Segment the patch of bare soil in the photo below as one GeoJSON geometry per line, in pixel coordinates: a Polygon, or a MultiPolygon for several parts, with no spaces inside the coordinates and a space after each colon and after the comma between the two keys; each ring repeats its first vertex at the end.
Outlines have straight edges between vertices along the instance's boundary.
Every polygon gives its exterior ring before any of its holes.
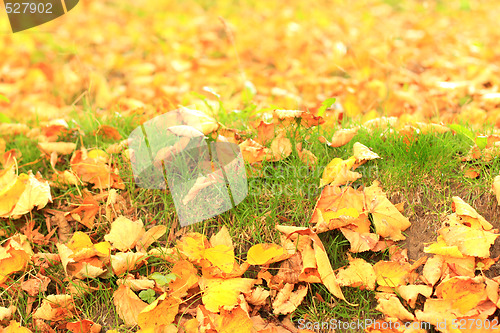
{"type": "MultiPolygon", "coordinates": [[[[411,227],[405,231],[406,239],[403,244],[403,248],[408,249],[408,256],[410,260],[416,260],[421,257],[429,254],[424,254],[424,248],[427,244],[435,241],[437,237],[437,230],[441,228],[442,222],[446,220],[446,216],[452,212],[452,197],[457,196],[461,198],[471,206],[489,222],[493,225],[495,229],[500,229],[500,208],[494,194],[484,190],[476,189],[475,193],[471,193],[471,189],[466,187],[459,183],[457,183],[445,188],[438,186],[418,186],[407,193],[398,192],[388,193],[389,200],[394,203],[405,202],[405,210],[403,214],[409,218],[411,223],[411,227]]],[[[500,236],[490,249],[491,259],[500,256],[500,236]]],[[[496,263],[485,274],[490,277],[496,276],[500,275],[500,263],[496,263]]]]}

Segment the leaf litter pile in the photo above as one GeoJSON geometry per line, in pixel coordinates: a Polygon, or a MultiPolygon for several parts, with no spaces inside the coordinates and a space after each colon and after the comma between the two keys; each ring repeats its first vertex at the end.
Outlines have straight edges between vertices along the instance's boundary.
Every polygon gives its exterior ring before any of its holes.
{"type": "MultiPolygon", "coordinates": [[[[378,180],[366,183],[358,169],[388,157],[369,148],[370,142],[357,142],[359,133],[378,133],[388,142],[393,134],[402,137],[408,149],[424,135],[462,136],[470,149],[460,160],[474,166],[462,171],[467,178],[479,178],[483,171],[474,167],[475,160],[490,164],[498,158],[500,102],[496,19],[500,13],[494,1],[406,2],[357,1],[353,4],[292,1],[290,5],[192,2],[132,4],[83,0],[77,10],[43,27],[45,34],[5,34],[0,41],[0,225],[0,330],[6,332],[53,331],[90,332],[144,331],[151,332],[304,332],[326,329],[317,322],[301,327],[293,316],[318,284],[334,297],[329,307],[358,307],[345,297],[346,290],[375,290],[373,305],[381,314],[362,330],[369,332],[428,332],[427,322],[440,332],[497,332],[500,303],[500,276],[487,272],[499,260],[490,253],[498,236],[498,221],[488,221],[458,195],[451,199],[452,213],[444,217],[436,241],[425,244],[424,254],[412,261],[401,247],[412,221],[404,215],[404,202],[392,204],[378,180]],[[317,187],[320,192],[306,221],[273,221],[274,228],[263,231],[279,241],[260,242],[246,238],[251,244],[244,252],[234,242],[242,240],[217,218],[217,230],[209,235],[189,227],[178,230],[175,219],[156,221],[142,208],[137,210],[131,197],[137,190],[127,168],[134,156],[126,138],[134,126],[183,105],[201,121],[199,131],[212,140],[239,144],[251,178],[265,178],[265,166],[282,164],[296,157],[304,167],[323,172],[317,187]],[[338,232],[349,242],[348,265],[333,267],[322,233],[338,232]],[[116,314],[119,325],[109,325],[81,311],[93,296],[110,293],[101,306],[116,314]],[[352,144],[352,157],[331,159],[324,165],[313,145],[326,151],[352,144]],[[82,115],[91,109],[98,125],[90,129],[82,115]],[[362,253],[387,253],[381,260],[366,260],[362,253]]],[[[500,175],[489,184],[500,202],[500,175]]],[[[184,200],[203,194],[202,182],[184,200]]],[[[250,215],[246,224],[255,224],[250,215]]]]}

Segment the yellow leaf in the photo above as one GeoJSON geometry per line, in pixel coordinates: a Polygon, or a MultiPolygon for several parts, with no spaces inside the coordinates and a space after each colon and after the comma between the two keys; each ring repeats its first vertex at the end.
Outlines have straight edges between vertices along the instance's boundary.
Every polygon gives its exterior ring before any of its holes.
{"type": "Polygon", "coordinates": [[[76,252],[89,248],[93,248],[94,245],[88,235],[80,231],[76,231],[73,235],[69,242],[66,244],[69,249],[76,253],[76,252]]]}
{"type": "Polygon", "coordinates": [[[405,285],[411,268],[411,265],[407,263],[392,262],[384,261],[378,261],[373,267],[374,270],[377,277],[377,284],[381,286],[389,287],[393,288],[401,285],[405,285]]]}
{"type": "Polygon", "coordinates": [[[226,273],[230,273],[233,269],[233,267],[236,261],[235,260],[233,249],[223,244],[221,244],[214,247],[206,249],[204,253],[205,258],[211,262],[214,265],[219,268],[226,273]]]}
{"type": "Polygon", "coordinates": [[[310,151],[306,149],[302,149],[304,150],[299,150],[297,151],[300,159],[303,163],[307,165],[311,168],[313,168],[317,163],[317,157],[310,151]]]}
{"type": "Polygon", "coordinates": [[[291,154],[292,150],[292,148],[291,143],[289,139],[285,137],[284,132],[281,132],[272,142],[270,147],[275,161],[277,161],[287,157],[291,154]]]}
{"type": "Polygon", "coordinates": [[[110,233],[104,236],[105,240],[110,242],[114,247],[121,251],[125,251],[129,250],[134,247],[141,238],[145,232],[142,221],[140,219],[134,222],[123,216],[119,216],[111,225],[111,229],[110,233]]]}
{"type": "Polygon", "coordinates": [[[349,228],[341,228],[340,230],[349,242],[351,246],[350,249],[351,252],[356,253],[368,251],[374,248],[379,240],[379,235],[371,233],[362,233],[350,230],[349,228]]]}
{"type": "Polygon", "coordinates": [[[405,239],[401,232],[401,231],[405,230],[411,225],[408,219],[401,214],[398,210],[387,198],[385,194],[379,186],[378,180],[376,181],[369,187],[365,188],[366,201],[369,211],[372,215],[376,233],[382,237],[396,241],[405,239]]]}
{"type": "Polygon", "coordinates": [[[479,224],[481,225],[483,229],[487,231],[491,230],[494,227],[488,222],[469,205],[460,198],[456,196],[454,196],[453,198],[452,196],[453,206],[456,214],[462,216],[470,217],[470,218],[478,220],[479,224]]]}
{"type": "Polygon", "coordinates": [[[436,242],[424,247],[424,253],[430,253],[444,256],[448,256],[456,258],[462,258],[464,257],[462,253],[461,253],[456,245],[447,245],[442,236],[438,236],[436,242]]]}
{"type": "Polygon", "coordinates": [[[329,292],[333,294],[336,297],[345,300],[345,298],[342,292],[336,277],[331,266],[330,261],[322,244],[320,242],[318,245],[319,237],[313,244],[318,271],[323,284],[325,285],[329,292]]]}
{"type": "Polygon", "coordinates": [[[456,311],[451,305],[451,300],[437,299],[428,298],[425,302],[423,311],[419,310],[415,310],[415,315],[417,319],[422,322],[439,323],[445,322],[450,322],[457,319],[456,311]]]}
{"type": "Polygon", "coordinates": [[[73,299],[71,295],[49,295],[42,301],[42,305],[37,309],[33,315],[33,319],[41,319],[51,321],[58,321],[66,319],[73,316],[74,304],[73,299]]]}
{"type": "Polygon", "coordinates": [[[360,258],[349,258],[349,267],[340,270],[337,274],[337,280],[340,286],[362,287],[370,290],[374,290],[375,288],[376,275],[372,265],[368,263],[364,260],[360,258]]]}
{"type": "Polygon", "coordinates": [[[32,331],[25,327],[22,327],[20,323],[13,321],[11,321],[9,325],[5,328],[3,329],[3,333],[31,333],[32,331]]]}
{"type": "Polygon", "coordinates": [[[141,238],[137,241],[136,246],[136,250],[142,252],[147,252],[147,248],[166,233],[166,226],[162,225],[158,225],[151,228],[141,236],[141,238]]]}
{"type": "Polygon", "coordinates": [[[124,273],[132,270],[136,268],[146,256],[142,253],[125,252],[119,252],[114,255],[110,256],[111,263],[114,274],[118,276],[124,273]]]}
{"type": "Polygon", "coordinates": [[[245,278],[233,278],[231,279],[200,279],[200,285],[203,292],[202,300],[207,310],[215,313],[219,312],[220,308],[224,307],[224,309],[231,309],[238,304],[238,296],[242,293],[249,293],[256,280],[245,278]]]}
{"type": "Polygon", "coordinates": [[[269,160],[272,156],[272,153],[270,149],[263,146],[251,139],[248,139],[243,142],[239,144],[244,160],[251,164],[257,162],[261,162],[267,157],[269,160]]]}
{"type": "Polygon", "coordinates": [[[438,231],[445,243],[449,246],[456,246],[463,255],[485,258],[490,258],[490,253],[489,249],[499,235],[486,231],[471,228],[464,225],[456,225],[458,226],[444,227],[438,231]]]}
{"type": "Polygon", "coordinates": [[[339,158],[335,158],[326,166],[320,181],[320,187],[330,184],[334,186],[342,185],[356,180],[362,177],[362,175],[356,172],[350,170],[356,162],[356,158],[353,156],[347,160],[343,160],[339,158]]]}
{"type": "Polygon", "coordinates": [[[432,286],[434,286],[441,278],[443,271],[443,266],[444,260],[441,255],[435,255],[427,260],[423,268],[422,274],[424,282],[432,286]]]}
{"type": "Polygon", "coordinates": [[[492,188],[494,192],[497,199],[498,204],[500,205],[500,175],[499,175],[495,177],[493,181],[492,188]]]}
{"type": "Polygon", "coordinates": [[[2,188],[0,190],[0,217],[10,217],[12,212],[26,188],[28,183],[28,179],[27,175],[21,175],[18,177],[13,179],[2,188]]]}
{"type": "Polygon", "coordinates": [[[279,245],[270,243],[271,244],[256,244],[250,248],[247,254],[247,262],[251,265],[266,265],[271,263],[280,261],[286,259],[287,254],[283,248],[279,245]]]}

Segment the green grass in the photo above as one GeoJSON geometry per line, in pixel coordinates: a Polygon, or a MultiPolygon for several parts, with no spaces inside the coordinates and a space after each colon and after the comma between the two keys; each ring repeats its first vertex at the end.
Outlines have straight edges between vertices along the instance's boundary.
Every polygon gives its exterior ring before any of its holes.
{"type": "MultiPolygon", "coordinates": [[[[406,213],[421,209],[438,214],[450,212],[451,200],[458,183],[464,200],[470,202],[489,192],[492,178],[500,172],[500,164],[497,157],[488,162],[461,162],[461,158],[467,154],[471,144],[467,138],[451,133],[418,135],[418,139],[409,143],[395,131],[376,129],[372,131],[362,128],[350,143],[342,147],[332,148],[318,141],[319,134],[330,138],[335,129],[328,130],[313,128],[309,129],[298,127],[296,131],[301,141],[303,148],[311,150],[318,158],[317,167],[310,169],[299,159],[296,151],[280,162],[262,162],[263,177],[248,178],[249,193],[247,197],[233,209],[203,222],[186,227],[187,231],[201,232],[209,237],[224,225],[228,228],[235,244],[237,257],[244,259],[247,250],[256,243],[279,242],[279,232],[274,229],[276,224],[307,226],[321,190],[318,186],[324,168],[334,157],[346,159],[351,155],[354,142],[360,142],[379,154],[381,158],[367,163],[356,170],[364,176],[352,186],[368,186],[375,180],[379,180],[383,189],[390,195],[397,192],[410,203],[416,192],[421,193],[437,205],[410,204],[406,213]],[[482,171],[478,179],[465,178],[460,168],[472,164],[482,171]]],[[[301,320],[324,322],[332,320],[347,321],[377,318],[379,314],[374,308],[374,292],[347,287],[343,288],[347,301],[359,305],[354,307],[331,296],[323,285],[311,285],[310,292],[300,307],[292,314],[292,320],[298,327],[301,320]]],[[[167,226],[167,235],[177,219],[172,198],[168,191],[141,189],[136,187],[129,163],[123,160],[121,153],[113,156],[119,168],[120,174],[125,184],[125,192],[135,207],[137,214],[147,226],[153,221],[167,226]]],[[[85,282],[94,289],[91,293],[77,299],[76,305],[82,316],[109,326],[105,329],[117,328],[121,322],[112,304],[112,293],[117,288],[116,277],[108,279],[89,279],[85,282]]],[[[114,142],[91,134],[102,124],[116,126],[124,139],[139,124],[133,117],[127,118],[116,115],[106,118],[101,117],[95,112],[89,110],[82,114],[75,114],[71,127],[78,128],[84,135],[75,140],[88,148],[105,149],[114,142]]],[[[41,157],[35,140],[21,135],[14,138],[8,146],[20,149],[23,157],[21,171],[36,168],[46,176],[52,173],[47,158],[41,157]]],[[[320,235],[335,270],[347,265],[348,242],[339,231],[330,231],[320,235]]],[[[2,300],[17,306],[23,324],[29,323],[32,314],[24,312],[28,300],[26,295],[2,291],[2,300]]],[[[64,291],[68,283],[60,266],[53,266],[45,272],[61,283],[52,284],[49,294],[64,291]]],[[[151,259],[149,264],[136,271],[141,275],[149,275],[153,269],[168,273],[168,265],[158,259],[151,259]]],[[[78,195],[74,188],[54,189],[53,195],[64,201],[70,199],[70,194],[78,195]]],[[[0,226],[8,236],[22,225],[22,221],[11,221],[0,226]]],[[[30,216],[35,219],[43,234],[47,232],[43,215],[35,211],[30,216]]],[[[91,235],[95,241],[102,241],[109,227],[105,224],[91,235]]],[[[383,254],[374,258],[373,253],[353,254],[373,263],[388,256],[383,254]]],[[[23,275],[19,275],[8,284],[13,287],[20,278],[36,275],[40,268],[34,267],[23,275]]],[[[69,166],[69,157],[65,164],[57,166],[60,171],[69,166]]],[[[45,295],[41,294],[35,298],[35,305],[41,301],[45,295]]],[[[160,240],[160,244],[170,246],[175,244],[166,244],[166,236],[160,240]]],[[[255,272],[249,271],[246,275],[251,276],[255,272]]],[[[53,246],[48,250],[56,252],[53,246]]]]}

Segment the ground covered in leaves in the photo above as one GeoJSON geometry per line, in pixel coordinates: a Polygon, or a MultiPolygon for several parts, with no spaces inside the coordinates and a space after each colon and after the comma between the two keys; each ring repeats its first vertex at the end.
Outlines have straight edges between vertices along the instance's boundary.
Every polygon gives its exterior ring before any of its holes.
{"type": "Polygon", "coordinates": [[[0,19],[0,332],[262,332],[497,332],[500,303],[500,246],[498,242],[500,187],[500,76],[497,23],[500,9],[495,1],[294,1],[281,2],[208,0],[127,2],[82,0],[73,10],[59,19],[25,32],[11,34],[5,13],[0,19]],[[163,129],[176,140],[150,151],[153,168],[159,169],[193,140],[238,145],[245,167],[249,194],[235,207],[225,212],[209,191],[224,179],[209,162],[214,174],[197,176],[180,201],[194,216],[208,199],[219,215],[182,228],[176,199],[167,187],[148,188],[139,182],[133,166],[141,160],[133,130],[165,114],[174,115],[181,126],[163,129]]]}

